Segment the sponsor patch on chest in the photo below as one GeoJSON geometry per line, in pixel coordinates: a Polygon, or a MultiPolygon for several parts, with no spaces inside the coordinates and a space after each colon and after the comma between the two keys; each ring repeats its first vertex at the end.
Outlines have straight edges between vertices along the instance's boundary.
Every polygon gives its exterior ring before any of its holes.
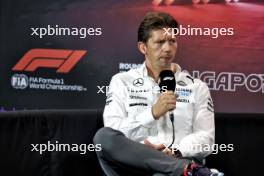
{"type": "Polygon", "coordinates": [[[192,93],[192,90],[188,88],[176,88],[177,100],[177,102],[188,103],[190,103],[190,97],[192,93]]]}

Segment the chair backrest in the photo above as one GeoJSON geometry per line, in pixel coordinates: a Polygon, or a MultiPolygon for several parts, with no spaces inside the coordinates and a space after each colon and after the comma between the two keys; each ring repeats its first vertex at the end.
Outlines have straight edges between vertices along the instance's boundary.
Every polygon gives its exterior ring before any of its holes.
{"type": "Polygon", "coordinates": [[[28,111],[6,112],[0,113],[0,167],[2,173],[7,173],[10,175],[42,175],[40,176],[49,175],[57,176],[74,175],[98,175],[102,174],[95,152],[88,151],[84,154],[80,154],[80,152],[60,151],[54,151],[50,152],[46,151],[42,153],[35,151],[31,151],[33,148],[31,144],[48,144],[49,141],[54,144],[91,144],[93,143],[92,139],[97,130],[103,126],[102,115],[102,110],[35,110],[33,111],[28,111]]]}

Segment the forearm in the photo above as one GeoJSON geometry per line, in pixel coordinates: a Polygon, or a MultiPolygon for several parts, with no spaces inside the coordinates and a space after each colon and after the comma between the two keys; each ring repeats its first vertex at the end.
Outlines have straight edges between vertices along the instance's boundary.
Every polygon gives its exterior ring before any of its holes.
{"type": "Polygon", "coordinates": [[[189,135],[183,138],[177,146],[176,144],[176,148],[178,148],[182,154],[183,157],[194,157],[203,158],[207,156],[212,153],[212,149],[214,142],[214,132],[212,131],[207,132],[201,131],[202,132],[197,132],[189,135]]]}
{"type": "Polygon", "coordinates": [[[113,128],[122,132],[126,135],[125,136],[135,141],[141,141],[148,137],[150,129],[152,128],[155,123],[155,119],[153,117],[151,112],[151,108],[148,108],[136,116],[125,116],[125,117],[121,115],[104,113],[104,126],[113,128]]]}

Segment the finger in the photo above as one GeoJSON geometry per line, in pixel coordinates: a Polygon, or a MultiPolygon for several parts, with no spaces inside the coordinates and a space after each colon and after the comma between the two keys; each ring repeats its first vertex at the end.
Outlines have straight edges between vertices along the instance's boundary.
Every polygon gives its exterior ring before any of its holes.
{"type": "Polygon", "coordinates": [[[171,93],[165,93],[161,95],[165,98],[170,98],[175,97],[176,99],[176,94],[173,92],[169,92],[171,93]]]}
{"type": "Polygon", "coordinates": [[[158,145],[153,144],[146,139],[144,140],[144,144],[151,147],[152,148],[156,149],[157,150],[161,150],[165,148],[166,147],[162,144],[158,144],[158,145]]]}
{"type": "Polygon", "coordinates": [[[163,150],[162,153],[167,154],[167,151],[165,150],[163,150]]]}
{"type": "Polygon", "coordinates": [[[172,154],[171,153],[169,149],[165,148],[162,152],[168,155],[172,154]]]}
{"type": "Polygon", "coordinates": [[[168,149],[170,148],[165,148],[166,152],[166,154],[171,155],[172,155],[172,150],[168,149]]]}
{"type": "Polygon", "coordinates": [[[156,146],[156,149],[158,150],[162,150],[166,147],[162,144],[160,144],[156,146]]]}
{"type": "Polygon", "coordinates": [[[171,155],[171,153],[168,149],[166,152],[167,155],[171,155]]]}
{"type": "Polygon", "coordinates": [[[161,102],[162,101],[165,103],[176,103],[176,99],[177,100],[175,96],[170,96],[162,98],[161,102]]]}
{"type": "Polygon", "coordinates": [[[176,96],[173,92],[172,94],[167,94],[163,96],[163,100],[164,99],[168,100],[167,99],[169,100],[173,100],[171,99],[176,100],[177,97],[176,96]]]}
{"type": "Polygon", "coordinates": [[[162,150],[162,152],[167,153],[168,151],[168,149],[166,148],[162,150]]]}
{"type": "Polygon", "coordinates": [[[166,96],[164,97],[171,95],[175,94],[174,93],[174,92],[170,90],[165,90],[167,91],[162,92],[160,96],[163,97],[161,96],[166,96]]]}
{"type": "Polygon", "coordinates": [[[165,104],[176,104],[176,99],[167,99],[163,101],[165,104]]]}
{"type": "Polygon", "coordinates": [[[172,97],[167,97],[166,100],[168,103],[173,102],[175,103],[176,101],[176,97],[174,96],[170,96],[172,97]]]}
{"type": "Polygon", "coordinates": [[[156,146],[148,141],[146,138],[144,141],[144,144],[153,148],[156,148],[156,146]]]}
{"type": "Polygon", "coordinates": [[[166,90],[168,91],[164,92],[164,94],[169,95],[173,95],[175,93],[171,90],[166,90]]]}
{"type": "Polygon", "coordinates": [[[174,104],[168,104],[166,107],[167,110],[174,110],[176,107],[176,105],[174,104]]]}

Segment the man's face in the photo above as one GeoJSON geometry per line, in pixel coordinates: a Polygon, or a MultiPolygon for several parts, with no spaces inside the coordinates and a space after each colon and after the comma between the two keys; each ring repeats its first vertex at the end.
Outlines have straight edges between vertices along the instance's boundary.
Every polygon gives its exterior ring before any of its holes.
{"type": "Polygon", "coordinates": [[[158,70],[169,69],[173,60],[174,60],[176,53],[177,49],[177,45],[176,38],[166,34],[163,29],[152,30],[150,37],[146,43],[142,43],[144,51],[143,54],[145,55],[146,61],[150,64],[152,68],[158,70]]]}

